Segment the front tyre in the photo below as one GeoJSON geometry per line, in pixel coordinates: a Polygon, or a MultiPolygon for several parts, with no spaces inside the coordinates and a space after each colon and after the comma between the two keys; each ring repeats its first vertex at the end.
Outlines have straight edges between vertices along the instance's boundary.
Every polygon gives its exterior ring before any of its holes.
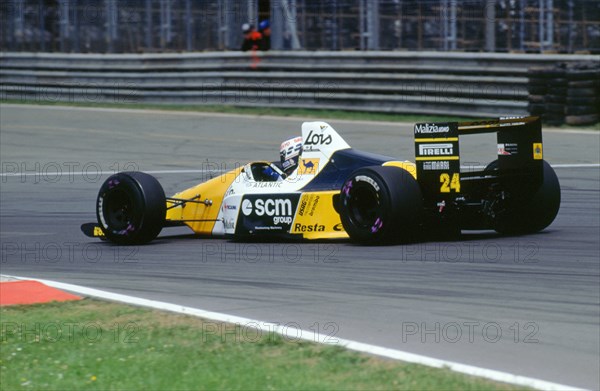
{"type": "Polygon", "coordinates": [[[147,243],[157,237],[165,223],[166,209],[166,201],[164,191],[159,182],[153,176],[140,172],[122,172],[111,176],[102,185],[97,198],[96,209],[98,222],[107,239],[115,243],[127,245],[147,243]]]}
{"type": "Polygon", "coordinates": [[[373,166],[361,168],[352,173],[342,186],[339,203],[339,213],[343,227],[352,240],[363,243],[379,243],[411,241],[416,232],[423,205],[420,187],[412,175],[406,170],[396,167],[373,166]]]}

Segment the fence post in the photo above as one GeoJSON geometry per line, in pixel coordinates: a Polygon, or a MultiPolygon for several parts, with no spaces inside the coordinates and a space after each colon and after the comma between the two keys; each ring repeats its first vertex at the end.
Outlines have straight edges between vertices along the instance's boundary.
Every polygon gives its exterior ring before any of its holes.
{"type": "Polygon", "coordinates": [[[456,50],[457,48],[457,0],[450,0],[450,50],[456,50]]]}
{"type": "Polygon", "coordinates": [[[114,42],[117,38],[117,28],[116,24],[117,20],[116,16],[116,8],[117,6],[115,0],[106,0],[106,16],[107,20],[106,25],[106,33],[108,49],[108,52],[111,53],[115,51],[114,42]]]}
{"type": "Polygon", "coordinates": [[[145,42],[146,50],[151,50],[153,45],[152,43],[153,23],[152,0],[146,0],[145,3],[146,25],[145,38],[145,42]]]}
{"type": "Polygon", "coordinates": [[[14,5],[14,11],[15,18],[10,20],[13,21],[14,19],[14,24],[10,30],[11,41],[12,45],[11,49],[15,49],[15,45],[18,41],[19,45],[18,46],[19,50],[23,50],[24,37],[25,33],[24,8],[24,0],[17,0],[14,5]]]}
{"type": "Polygon", "coordinates": [[[69,0],[61,0],[59,4],[60,9],[59,13],[60,17],[59,25],[60,24],[59,32],[60,36],[60,52],[67,52],[68,50],[67,48],[69,36],[69,0]]]}
{"type": "Polygon", "coordinates": [[[282,50],[284,45],[283,44],[284,20],[283,11],[279,0],[271,1],[271,21],[270,21],[272,33],[271,36],[271,48],[275,50],[282,50]]]}
{"type": "Polygon", "coordinates": [[[192,33],[193,21],[191,9],[191,0],[186,0],[185,4],[186,26],[186,47],[188,52],[193,50],[192,39],[192,33]]]}
{"type": "Polygon", "coordinates": [[[448,51],[449,47],[448,36],[449,27],[448,8],[448,0],[441,0],[440,15],[439,14],[441,28],[440,32],[440,36],[441,40],[442,50],[448,51]]]}
{"type": "Polygon", "coordinates": [[[45,35],[46,30],[45,21],[45,11],[46,9],[44,5],[44,0],[38,0],[38,15],[39,31],[40,47],[40,51],[44,52],[46,50],[45,35]]]}
{"type": "Polygon", "coordinates": [[[368,45],[368,50],[379,50],[379,5],[378,0],[367,0],[367,15],[368,45]]]}
{"type": "Polygon", "coordinates": [[[289,33],[290,47],[297,50],[301,48],[297,34],[296,23],[296,0],[277,0],[272,2],[271,15],[271,30],[272,28],[271,43],[272,49],[277,50],[285,49],[283,37],[284,33],[289,33]]]}
{"type": "Polygon", "coordinates": [[[495,19],[495,0],[486,0],[486,8],[485,12],[486,18],[486,51],[490,52],[494,52],[496,48],[496,43],[495,30],[496,26],[495,19]]]}
{"type": "Polygon", "coordinates": [[[287,5],[286,10],[287,8],[287,18],[288,22],[286,25],[290,34],[290,37],[292,49],[297,50],[301,48],[297,34],[297,27],[296,29],[297,21],[297,13],[296,0],[286,0],[287,5]]]}
{"type": "Polygon", "coordinates": [[[545,18],[544,1],[546,0],[538,0],[539,4],[539,18],[538,23],[539,33],[539,40],[540,52],[543,52],[545,49],[545,24],[544,20],[545,18]]]}
{"type": "Polygon", "coordinates": [[[553,32],[554,26],[554,13],[553,0],[548,0],[547,5],[546,31],[548,48],[551,50],[554,48],[554,36],[553,32]]]}

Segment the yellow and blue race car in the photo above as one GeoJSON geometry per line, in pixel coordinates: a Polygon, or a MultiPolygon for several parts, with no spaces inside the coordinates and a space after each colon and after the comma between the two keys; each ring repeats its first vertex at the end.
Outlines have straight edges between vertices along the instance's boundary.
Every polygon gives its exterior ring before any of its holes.
{"type": "Polygon", "coordinates": [[[463,230],[492,229],[504,234],[532,233],[543,229],[552,223],[560,208],[560,187],[556,174],[543,157],[542,130],[539,117],[505,118],[470,122],[420,123],[414,126],[415,163],[355,150],[326,122],[307,122],[302,125],[302,137],[282,144],[282,162],[252,162],[168,197],[157,179],[142,172],[122,172],[111,176],[101,185],[96,204],[97,223],[82,224],[82,230],[86,235],[106,239],[119,244],[141,244],[154,240],[164,227],[187,226],[198,235],[224,237],[243,240],[300,239],[349,239],[363,243],[389,243],[458,235],[463,230]],[[459,138],[466,134],[497,132],[498,158],[481,171],[460,172],[459,138]]]}

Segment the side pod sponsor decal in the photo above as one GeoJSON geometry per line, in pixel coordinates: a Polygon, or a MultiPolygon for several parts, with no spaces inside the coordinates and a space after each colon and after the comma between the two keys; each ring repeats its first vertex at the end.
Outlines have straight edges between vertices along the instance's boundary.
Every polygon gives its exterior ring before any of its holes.
{"type": "Polygon", "coordinates": [[[321,224],[316,223],[312,225],[304,225],[300,223],[295,223],[294,227],[294,231],[297,232],[321,232],[325,231],[325,226],[321,224]]]}
{"type": "MultiPolygon", "coordinates": [[[[305,145],[311,146],[314,145],[330,145],[332,141],[332,136],[329,134],[317,134],[312,131],[310,131],[305,141],[305,145]]],[[[321,127],[321,130],[323,131],[327,128],[321,127]]]]}
{"type": "Polygon", "coordinates": [[[419,144],[419,156],[450,156],[454,155],[453,144],[449,143],[439,143],[435,144],[419,144]]]}
{"type": "Polygon", "coordinates": [[[314,175],[318,172],[319,168],[320,159],[318,158],[306,158],[306,159],[301,157],[300,159],[298,171],[298,175],[314,175]]]}
{"type": "Polygon", "coordinates": [[[450,131],[450,127],[446,124],[428,124],[424,123],[426,124],[416,124],[414,129],[415,135],[426,134],[446,133],[450,131]]]}
{"type": "Polygon", "coordinates": [[[302,234],[304,238],[315,239],[328,237],[329,238],[338,238],[347,237],[340,220],[340,216],[333,208],[333,196],[340,193],[337,191],[326,191],[322,192],[311,192],[302,194],[291,230],[291,234],[302,234]]]}
{"type": "Polygon", "coordinates": [[[300,194],[257,194],[255,195],[246,195],[242,201],[241,206],[241,210],[236,227],[236,234],[253,234],[258,232],[265,233],[266,230],[274,233],[289,233],[296,211],[300,194]]]}

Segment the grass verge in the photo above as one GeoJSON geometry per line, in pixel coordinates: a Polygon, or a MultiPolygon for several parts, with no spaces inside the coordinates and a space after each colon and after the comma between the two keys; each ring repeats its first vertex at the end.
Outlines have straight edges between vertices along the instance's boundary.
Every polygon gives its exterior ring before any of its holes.
{"type": "Polygon", "coordinates": [[[193,317],[85,298],[81,301],[1,308],[0,363],[0,390],[32,389],[65,390],[142,390],[249,389],[373,390],[377,389],[442,390],[512,390],[521,388],[458,374],[447,370],[388,360],[345,350],[340,347],[295,341],[273,334],[257,332],[239,325],[226,325],[193,317]]]}
{"type": "Polygon", "coordinates": [[[405,122],[414,123],[426,121],[435,122],[471,120],[474,118],[467,118],[448,116],[422,115],[410,115],[337,110],[324,110],[295,108],[245,107],[222,105],[184,105],[162,104],[126,103],[76,102],[59,102],[28,100],[16,100],[0,100],[0,103],[11,104],[29,104],[51,106],[64,106],[133,109],[180,111],[185,112],[201,112],[235,114],[241,114],[261,116],[298,117],[309,119],[329,119],[375,121],[398,122],[405,122]]]}

